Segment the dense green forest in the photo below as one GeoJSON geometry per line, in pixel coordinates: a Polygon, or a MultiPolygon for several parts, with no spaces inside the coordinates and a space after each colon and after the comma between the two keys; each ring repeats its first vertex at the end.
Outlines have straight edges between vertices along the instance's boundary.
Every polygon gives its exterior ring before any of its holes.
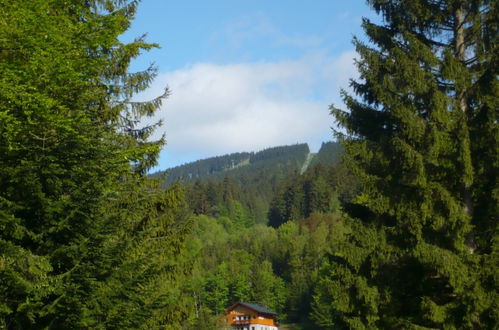
{"type": "Polygon", "coordinates": [[[263,305],[278,312],[280,322],[293,322],[296,326],[315,327],[310,318],[313,289],[317,280],[321,263],[336,240],[346,230],[342,223],[341,203],[349,203],[358,188],[358,182],[340,161],[330,166],[317,163],[302,174],[296,169],[277,182],[266,210],[266,224],[255,220],[253,206],[244,202],[249,196],[263,194],[257,190],[247,191],[244,185],[237,185],[238,177],[226,178],[222,181],[199,181],[187,187],[189,204],[194,214],[194,230],[188,244],[188,254],[192,259],[195,275],[189,287],[196,300],[197,311],[202,317],[203,323],[213,324],[213,328],[217,328],[218,315],[235,301],[249,301],[263,305]],[[206,204],[204,211],[198,207],[200,195],[206,204]]]}
{"type": "Polygon", "coordinates": [[[341,145],[334,142],[322,143],[319,153],[311,153],[307,144],[301,144],[269,148],[258,152],[237,153],[200,160],[150,175],[154,178],[163,178],[163,187],[168,187],[180,181],[186,188],[188,205],[195,215],[203,214],[215,217],[224,216],[237,219],[248,226],[258,223],[267,224],[270,204],[277,193],[281,182],[289,180],[291,176],[297,177],[312,164],[332,165],[340,162],[342,151],[341,145]],[[312,160],[307,162],[307,157],[312,160]],[[239,159],[239,164],[234,160],[239,159]],[[192,173],[197,173],[193,178],[192,173]]]}
{"type": "Polygon", "coordinates": [[[7,0],[0,3],[0,298],[0,329],[96,329],[165,328],[178,329],[190,315],[179,291],[189,265],[177,258],[191,227],[182,191],[177,185],[166,190],[159,189],[160,182],[148,179],[145,174],[155,163],[164,140],[151,141],[149,137],[157,125],[139,126],[140,119],[154,114],[169,91],[148,102],[132,102],[133,95],[146,89],[156,74],[156,67],[151,67],[141,72],[127,72],[130,61],[144,51],[158,46],[147,42],[141,37],[125,45],[118,37],[127,30],[138,5],[135,1],[27,1],[7,0]]]}
{"type": "Polygon", "coordinates": [[[254,180],[252,177],[260,175],[266,175],[266,173],[257,173],[264,167],[266,171],[271,171],[269,177],[281,178],[288,174],[289,172],[300,168],[310,151],[308,144],[299,144],[292,146],[285,146],[269,148],[258,152],[246,152],[236,153],[200,160],[172,168],[162,172],[151,173],[151,177],[165,177],[165,187],[175,183],[180,180],[184,183],[189,183],[204,179],[217,180],[223,179],[227,176],[238,177],[239,183],[246,183],[254,180]]]}
{"type": "Polygon", "coordinates": [[[341,92],[347,109],[331,106],[332,120],[337,123],[336,142],[324,143],[317,154],[311,154],[307,144],[271,148],[258,152],[242,152],[198,161],[150,175],[165,139],[150,139],[160,122],[144,126],[142,118],[153,117],[170,90],[149,101],[135,102],[134,95],[147,89],[158,71],[153,65],[142,72],[129,72],[130,62],[142,52],[159,46],[140,37],[129,43],[119,41],[136,13],[138,2],[118,0],[32,1],[2,0],[0,8],[0,329],[220,329],[223,311],[235,301],[254,302],[277,312],[279,321],[297,329],[499,329],[498,283],[499,244],[499,127],[498,1],[486,0],[418,1],[368,0],[368,4],[382,17],[381,24],[363,19],[366,42],[354,37],[360,78],[350,81],[353,93],[341,92]]]}

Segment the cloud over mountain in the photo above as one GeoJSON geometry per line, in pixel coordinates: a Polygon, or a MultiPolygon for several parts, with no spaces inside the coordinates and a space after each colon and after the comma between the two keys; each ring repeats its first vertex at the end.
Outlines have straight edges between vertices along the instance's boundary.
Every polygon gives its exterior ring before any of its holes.
{"type": "Polygon", "coordinates": [[[313,148],[330,137],[333,119],[329,114],[328,105],[332,103],[339,104],[339,87],[347,87],[349,78],[354,75],[353,52],[346,52],[335,58],[329,58],[321,54],[315,54],[296,60],[289,61],[224,64],[198,63],[184,69],[163,73],[158,76],[153,85],[141,98],[146,98],[158,95],[163,87],[168,85],[172,94],[164,103],[163,110],[157,117],[164,119],[164,125],[157,134],[166,133],[168,144],[162,155],[161,168],[167,167],[199,158],[233,152],[258,150],[266,147],[303,142],[309,142],[313,148]]]}

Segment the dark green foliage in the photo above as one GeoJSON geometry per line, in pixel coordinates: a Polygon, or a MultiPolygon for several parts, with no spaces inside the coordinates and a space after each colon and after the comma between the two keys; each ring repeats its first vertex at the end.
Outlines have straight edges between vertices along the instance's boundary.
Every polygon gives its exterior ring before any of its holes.
{"type": "Polygon", "coordinates": [[[310,152],[309,148],[307,144],[298,144],[291,146],[285,146],[268,148],[250,155],[250,163],[253,164],[265,161],[274,160],[272,161],[283,160],[294,160],[301,164],[304,160],[304,156],[310,152]]]}
{"type": "Polygon", "coordinates": [[[302,175],[295,173],[279,185],[276,193],[270,205],[268,216],[268,225],[276,227],[288,221],[296,221],[300,219],[309,217],[313,213],[332,213],[339,214],[340,210],[340,201],[347,202],[351,199],[357,189],[358,183],[351,173],[345,167],[343,163],[336,163],[334,166],[326,167],[320,163],[310,168],[302,175]]]}
{"type": "Polygon", "coordinates": [[[331,166],[340,162],[344,151],[342,145],[337,142],[323,142],[319,151],[311,164],[315,164],[319,163],[325,166],[331,166]]]}
{"type": "Polygon", "coordinates": [[[165,187],[177,182],[180,178],[184,183],[190,183],[199,180],[205,180],[209,179],[217,181],[227,176],[238,179],[239,183],[246,183],[244,176],[249,176],[250,180],[264,168],[269,171],[274,175],[281,177],[288,173],[289,168],[298,168],[302,164],[309,151],[308,144],[299,144],[291,146],[285,146],[269,148],[258,152],[247,152],[237,153],[200,160],[172,168],[164,172],[158,172],[150,175],[154,177],[162,177],[166,173],[165,187]]]}
{"type": "MultiPolygon", "coordinates": [[[[348,198],[355,191],[356,183],[351,174],[344,166],[338,164],[342,151],[338,143],[329,142],[323,144],[320,151],[313,159],[313,163],[328,166],[336,165],[334,169],[328,170],[322,167],[313,169],[316,174],[304,174],[308,179],[301,178],[298,172],[302,168],[309,150],[306,144],[291,146],[270,148],[250,155],[245,164],[240,166],[196,180],[193,184],[188,184],[188,203],[195,214],[206,214],[214,217],[225,216],[234,219],[240,219],[239,224],[250,226],[255,223],[266,223],[270,206],[271,210],[270,219],[278,218],[278,224],[291,219],[297,219],[310,215],[312,211],[327,212],[332,207],[337,210],[338,206],[333,206],[337,198],[348,198]],[[289,194],[296,195],[295,202],[288,202],[289,208],[294,207],[294,217],[276,214],[276,207],[269,204],[278,202],[275,194],[282,195],[287,189],[289,194]],[[339,195],[331,196],[333,190],[339,190],[339,195]],[[283,181],[288,182],[289,187],[283,187],[283,181]],[[298,201],[303,205],[295,207],[298,201]],[[321,175],[321,178],[310,179],[321,175]],[[294,185],[296,191],[291,190],[294,185]],[[327,181],[323,178],[328,175],[327,181]],[[305,197],[310,199],[303,201],[305,197]]],[[[220,157],[216,157],[188,164],[171,170],[173,175],[179,171],[190,171],[200,166],[204,167],[215,160],[225,159],[226,163],[237,156],[246,154],[242,153],[220,157]]],[[[158,172],[152,176],[161,176],[158,172]]],[[[167,182],[172,181],[169,177],[167,182]]]]}
{"type": "MultiPolygon", "coordinates": [[[[197,161],[172,168],[166,171],[167,175],[165,182],[165,186],[168,186],[174,183],[180,179],[184,182],[194,182],[197,180],[202,179],[214,174],[231,170],[239,166],[244,166],[244,164],[248,163],[251,155],[251,153],[244,152],[242,153],[235,153],[227,155],[214,157],[197,161]]],[[[159,172],[151,174],[152,177],[163,177],[164,172],[159,172]]]]}
{"type": "MultiPolygon", "coordinates": [[[[176,175],[180,172],[195,171],[210,165],[214,161],[225,160],[225,165],[221,162],[220,167],[229,166],[226,170],[202,177],[196,181],[186,180],[188,203],[195,214],[207,214],[215,217],[224,216],[237,220],[238,218],[238,223],[247,227],[257,223],[266,223],[269,202],[274,194],[278,183],[291,173],[300,169],[309,151],[307,144],[271,148],[255,153],[241,153],[207,159],[178,167],[173,169],[166,182],[172,182],[171,177],[176,175]],[[237,164],[232,168],[232,161],[239,155],[248,155],[243,164],[237,164]]],[[[157,173],[153,176],[161,175],[157,173]]]]}
{"type": "Polygon", "coordinates": [[[137,127],[141,117],[153,114],[167,93],[150,102],[138,103],[129,101],[134,94],[145,89],[155,75],[155,67],[136,73],[127,73],[129,62],[142,51],[156,46],[140,38],[129,44],[122,44],[118,38],[129,26],[137,5],[136,1],[27,1],[7,1],[0,3],[0,204],[0,327],[10,329],[49,328],[53,329],[174,327],[189,316],[179,293],[179,280],[186,272],[180,256],[187,227],[182,189],[177,186],[166,191],[158,189],[159,182],[147,179],[144,175],[154,164],[164,140],[150,142],[148,138],[156,126],[137,127]]]}
{"type": "Polygon", "coordinates": [[[497,328],[499,320],[497,301],[498,236],[497,232],[499,199],[497,175],[499,162],[498,97],[498,3],[493,1],[374,1],[367,1],[384,19],[383,26],[364,20],[363,26],[371,44],[354,41],[360,58],[357,64],[361,79],[351,82],[358,99],[343,93],[348,112],[332,107],[332,111],[346,135],[337,134],[344,140],[347,164],[361,180],[362,191],[347,208],[352,218],[346,222],[351,231],[334,247],[329,260],[322,266],[320,282],[316,290],[313,317],[319,327],[330,328],[497,328]]]}

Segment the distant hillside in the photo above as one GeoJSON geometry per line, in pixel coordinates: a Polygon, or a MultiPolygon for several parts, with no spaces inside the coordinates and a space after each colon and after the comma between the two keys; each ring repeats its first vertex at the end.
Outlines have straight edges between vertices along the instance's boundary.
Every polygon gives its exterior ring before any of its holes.
{"type": "Polygon", "coordinates": [[[318,153],[312,154],[307,144],[300,144],[270,148],[257,152],[243,152],[208,158],[172,168],[165,172],[152,173],[152,177],[166,177],[163,186],[168,186],[180,180],[187,186],[187,196],[189,205],[195,214],[207,214],[215,217],[222,216],[229,216],[233,218],[240,218],[244,226],[256,223],[266,223],[270,202],[273,198],[280,183],[296,175],[300,175],[320,163],[327,166],[332,165],[340,159],[342,150],[336,142],[323,143],[318,153]]]}
{"type": "Polygon", "coordinates": [[[340,161],[343,154],[343,149],[340,143],[334,142],[323,142],[317,156],[312,159],[311,166],[319,163],[325,166],[334,165],[340,161]]]}
{"type": "MultiPolygon", "coordinates": [[[[310,151],[307,144],[297,144],[297,145],[268,148],[258,152],[242,152],[208,158],[189,163],[166,170],[167,178],[166,176],[165,185],[169,185],[176,182],[180,179],[185,183],[208,179],[213,180],[222,179],[227,175],[232,176],[245,175],[249,172],[259,171],[265,168],[274,172],[278,168],[279,175],[285,175],[289,172],[300,168],[310,151]]],[[[158,172],[150,175],[154,177],[163,176],[164,172],[158,172]]]]}
{"type": "Polygon", "coordinates": [[[161,177],[167,174],[165,185],[169,185],[176,182],[180,179],[185,183],[194,182],[198,180],[223,178],[228,174],[232,176],[249,171],[252,169],[278,165],[292,171],[295,169],[301,169],[302,174],[308,167],[318,164],[329,165],[337,163],[340,159],[343,152],[341,145],[335,142],[323,142],[318,153],[311,153],[307,144],[298,144],[290,146],[283,146],[268,148],[258,152],[241,152],[207,158],[171,168],[164,171],[151,174],[152,177],[161,177]],[[248,165],[253,165],[247,169],[239,171],[236,170],[248,165]]]}

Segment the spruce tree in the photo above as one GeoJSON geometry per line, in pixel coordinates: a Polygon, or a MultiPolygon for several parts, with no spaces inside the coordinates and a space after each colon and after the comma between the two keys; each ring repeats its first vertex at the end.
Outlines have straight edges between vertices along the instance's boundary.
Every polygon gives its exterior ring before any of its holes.
{"type": "Polygon", "coordinates": [[[8,0],[0,2],[0,298],[0,328],[14,329],[51,328],[55,329],[168,327],[175,328],[189,315],[180,294],[179,281],[186,273],[180,258],[188,224],[185,220],[182,191],[177,186],[166,191],[158,190],[159,182],[151,181],[144,175],[155,163],[164,139],[151,141],[150,136],[158,124],[140,127],[141,117],[154,115],[167,93],[149,102],[133,103],[133,96],[146,88],[154,77],[156,69],[151,67],[142,72],[128,73],[129,62],[143,51],[157,46],[139,38],[130,43],[122,43],[118,37],[129,27],[137,6],[137,1],[110,0],[76,1],[27,1],[8,0]]]}
{"type": "Polygon", "coordinates": [[[440,1],[370,0],[369,5],[383,18],[380,25],[364,19],[362,24],[369,41],[353,40],[360,58],[356,64],[361,78],[350,83],[357,97],[342,92],[348,111],[330,107],[340,127],[338,135],[344,144],[347,163],[362,182],[362,191],[345,209],[351,217],[348,221],[350,230],[342,241],[335,244],[327,262],[323,266],[314,301],[313,318],[320,327],[328,328],[497,328],[499,317],[497,288],[499,189],[497,177],[499,163],[498,94],[498,2],[486,0],[444,0],[440,1]]]}

